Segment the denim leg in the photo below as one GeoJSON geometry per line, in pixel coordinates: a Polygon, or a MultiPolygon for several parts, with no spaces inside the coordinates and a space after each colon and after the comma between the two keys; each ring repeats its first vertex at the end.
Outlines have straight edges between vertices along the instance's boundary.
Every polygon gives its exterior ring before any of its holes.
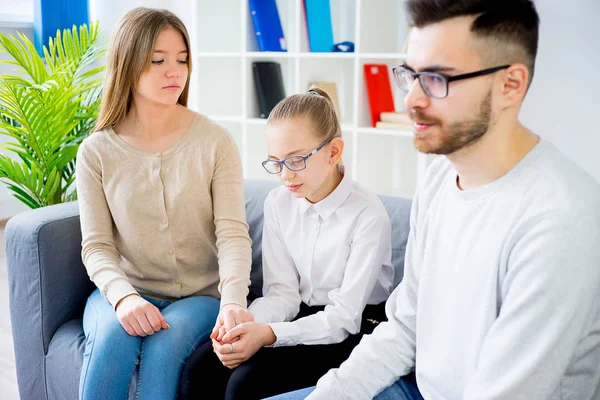
{"type": "Polygon", "coordinates": [[[220,300],[207,296],[198,296],[182,299],[174,302],[163,308],[155,302],[171,328],[170,330],[162,330],[144,339],[140,361],[137,395],[137,399],[150,400],[158,399],[162,400],[175,399],[180,379],[186,361],[194,349],[209,340],[209,336],[215,324],[219,309],[220,300]]]}
{"type": "MultiPolygon", "coordinates": [[[[418,389],[414,374],[410,374],[401,378],[392,385],[374,397],[374,400],[424,400],[418,389]]],[[[312,387],[268,398],[267,400],[301,400],[306,398],[316,387],[312,387]]]]}
{"type": "Polygon", "coordinates": [[[416,379],[414,373],[409,374],[409,375],[402,377],[389,387],[384,390],[374,397],[374,400],[423,400],[416,383],[416,379]]]}
{"type": "Polygon", "coordinates": [[[112,307],[101,295],[97,288],[88,298],[84,312],[83,325],[86,340],[79,386],[79,398],[83,400],[111,399],[126,399],[133,372],[138,362],[142,339],[135,336],[131,336],[122,328],[112,307]]]}
{"type": "Polygon", "coordinates": [[[315,387],[311,387],[309,388],[301,389],[299,390],[271,397],[265,400],[302,400],[306,398],[311,392],[315,390],[315,387]]]}

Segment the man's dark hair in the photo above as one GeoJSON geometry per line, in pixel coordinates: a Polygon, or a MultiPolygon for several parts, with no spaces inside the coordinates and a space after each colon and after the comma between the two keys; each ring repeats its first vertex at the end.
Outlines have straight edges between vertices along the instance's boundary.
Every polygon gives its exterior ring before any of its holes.
{"type": "Polygon", "coordinates": [[[533,75],[538,44],[539,28],[540,20],[533,1],[529,0],[407,0],[406,5],[410,25],[419,28],[456,17],[467,16],[475,17],[471,30],[476,37],[493,42],[493,46],[486,46],[486,54],[482,54],[483,60],[492,63],[508,64],[517,62],[522,63],[528,67],[530,74],[529,83],[533,75]]]}

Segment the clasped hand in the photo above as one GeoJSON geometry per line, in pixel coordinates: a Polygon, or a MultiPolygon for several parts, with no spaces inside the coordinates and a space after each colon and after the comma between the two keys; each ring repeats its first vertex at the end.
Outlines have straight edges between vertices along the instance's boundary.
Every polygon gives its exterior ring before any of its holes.
{"type": "Polygon", "coordinates": [[[274,334],[269,325],[254,322],[254,317],[249,311],[237,305],[226,305],[222,308],[211,336],[213,348],[216,354],[224,366],[234,369],[254,355],[261,347],[274,343],[276,339],[274,334]]]}

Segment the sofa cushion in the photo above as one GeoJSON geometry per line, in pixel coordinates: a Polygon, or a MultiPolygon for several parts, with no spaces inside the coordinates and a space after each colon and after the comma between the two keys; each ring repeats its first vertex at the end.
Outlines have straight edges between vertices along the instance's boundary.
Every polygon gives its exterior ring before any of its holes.
{"type": "Polygon", "coordinates": [[[264,207],[264,202],[269,192],[280,184],[279,182],[262,180],[245,180],[244,184],[245,194],[246,220],[249,226],[249,231],[252,242],[252,260],[251,281],[249,301],[262,296],[262,235],[264,207]]]}
{"type": "Polygon", "coordinates": [[[394,288],[399,284],[403,277],[405,253],[409,229],[410,211],[412,202],[410,199],[388,196],[379,196],[386,209],[392,224],[392,263],[395,272],[394,277],[394,288]]]}
{"type": "Polygon", "coordinates": [[[57,330],[49,344],[48,351],[46,357],[46,380],[48,395],[48,399],[77,399],[82,361],[85,344],[85,339],[82,322],[82,318],[75,318],[64,324],[57,330]]]}

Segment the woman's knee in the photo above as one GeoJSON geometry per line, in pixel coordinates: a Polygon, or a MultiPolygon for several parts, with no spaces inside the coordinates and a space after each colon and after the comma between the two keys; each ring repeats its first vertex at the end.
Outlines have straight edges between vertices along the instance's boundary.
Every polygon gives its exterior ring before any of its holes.
{"type": "Polygon", "coordinates": [[[112,357],[123,358],[128,358],[130,357],[137,358],[140,352],[142,343],[142,338],[138,336],[132,336],[127,333],[118,321],[108,320],[101,320],[97,322],[97,327],[95,333],[88,336],[88,342],[93,341],[93,345],[95,352],[104,358],[113,359],[112,357]]]}
{"type": "Polygon", "coordinates": [[[206,296],[200,296],[179,300],[163,309],[163,316],[172,329],[163,332],[161,329],[156,335],[156,341],[163,341],[171,345],[177,346],[179,344],[189,349],[189,353],[199,346],[207,342],[214,326],[219,312],[219,301],[214,298],[206,296]]]}
{"type": "Polygon", "coordinates": [[[214,325],[219,312],[219,300],[209,296],[196,296],[192,297],[186,298],[177,301],[164,308],[162,311],[164,317],[171,326],[178,325],[185,327],[189,329],[195,326],[212,328],[214,325]]]}
{"type": "Polygon", "coordinates": [[[111,356],[115,354],[122,354],[130,353],[139,354],[142,338],[137,336],[130,336],[121,325],[111,305],[102,298],[97,290],[89,298],[84,314],[84,329],[86,336],[86,345],[89,351],[100,349],[102,353],[111,356]]]}

